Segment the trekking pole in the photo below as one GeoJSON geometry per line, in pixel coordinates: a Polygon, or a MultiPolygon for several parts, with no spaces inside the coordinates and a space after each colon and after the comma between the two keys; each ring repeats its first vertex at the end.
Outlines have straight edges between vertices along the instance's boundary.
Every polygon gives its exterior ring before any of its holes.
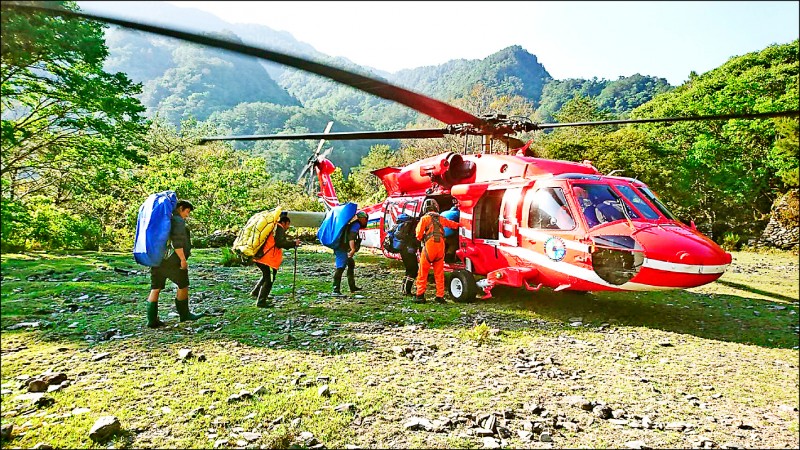
{"type": "Polygon", "coordinates": [[[297,248],[295,245],[294,250],[294,262],[293,281],[292,292],[292,296],[293,302],[295,299],[295,287],[296,283],[297,263],[297,248]]]}

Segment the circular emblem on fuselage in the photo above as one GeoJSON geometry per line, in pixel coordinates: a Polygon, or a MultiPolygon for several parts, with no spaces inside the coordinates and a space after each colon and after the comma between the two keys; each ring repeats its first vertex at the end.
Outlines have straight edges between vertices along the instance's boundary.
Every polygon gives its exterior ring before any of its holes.
{"type": "Polygon", "coordinates": [[[566,246],[564,242],[561,238],[555,237],[550,237],[545,241],[544,246],[544,250],[546,255],[551,259],[555,261],[560,261],[565,257],[566,253],[566,246]]]}

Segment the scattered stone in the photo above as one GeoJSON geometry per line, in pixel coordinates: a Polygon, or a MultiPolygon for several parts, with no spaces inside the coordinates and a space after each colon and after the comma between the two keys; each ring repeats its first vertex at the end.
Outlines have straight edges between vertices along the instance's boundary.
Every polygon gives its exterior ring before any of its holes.
{"type": "MultiPolygon", "coordinates": [[[[664,340],[660,340],[658,343],[659,346],[666,347],[672,347],[673,345],[669,340],[665,339],[664,340]]],[[[643,442],[641,441],[631,441],[634,442],[643,442]]]]}
{"type": "Polygon", "coordinates": [[[262,434],[257,432],[243,432],[241,436],[246,440],[250,442],[253,442],[261,438],[262,434]]]}
{"type": "Polygon", "coordinates": [[[324,397],[328,397],[331,395],[329,387],[326,383],[325,385],[319,387],[318,390],[318,396],[324,397]]]}
{"type": "Polygon", "coordinates": [[[476,428],[472,429],[473,434],[480,437],[483,436],[492,436],[495,434],[494,431],[481,427],[476,428]]]}
{"type": "Polygon", "coordinates": [[[178,353],[178,358],[182,361],[188,360],[189,359],[193,357],[193,353],[191,349],[180,349],[178,353]]]}
{"type": "Polygon", "coordinates": [[[2,424],[2,426],[0,429],[0,440],[6,441],[10,440],[11,436],[13,432],[14,424],[12,423],[4,423],[6,424],[2,424]]]}
{"type": "Polygon", "coordinates": [[[543,442],[553,442],[552,437],[549,432],[542,432],[540,436],[540,441],[543,442]]]}
{"type": "Polygon", "coordinates": [[[105,358],[110,355],[110,352],[104,352],[93,355],[91,358],[91,361],[94,362],[101,360],[105,358]]]}
{"type": "Polygon", "coordinates": [[[686,428],[686,424],[682,422],[670,422],[665,425],[665,429],[670,430],[678,431],[682,431],[686,428]]]}
{"type": "Polygon", "coordinates": [[[55,403],[55,401],[52,397],[46,396],[43,395],[36,400],[34,402],[34,406],[38,408],[45,408],[51,406],[55,403]]]}
{"type": "Polygon", "coordinates": [[[302,419],[298,417],[298,418],[293,419],[290,424],[292,428],[296,428],[300,426],[302,419]]]}
{"type": "Polygon", "coordinates": [[[197,357],[197,361],[199,362],[203,362],[207,361],[207,356],[206,358],[205,354],[199,354],[197,357]]]}
{"type": "Polygon", "coordinates": [[[89,436],[93,441],[98,442],[104,441],[121,430],[121,425],[118,419],[113,416],[103,416],[97,420],[91,429],[89,436]]]}
{"type": "Polygon", "coordinates": [[[355,410],[355,405],[351,403],[342,403],[344,404],[337,405],[334,409],[335,411],[340,412],[354,412],[355,410]]]}
{"type": "Polygon", "coordinates": [[[635,440],[637,441],[630,441],[625,443],[625,447],[631,449],[649,449],[652,447],[647,446],[645,442],[640,440],[635,440]]]}
{"type": "Polygon", "coordinates": [[[612,417],[612,410],[610,407],[603,405],[598,405],[593,408],[592,412],[595,416],[601,419],[608,419],[612,417]]]}
{"type": "Polygon", "coordinates": [[[433,431],[434,427],[432,423],[428,419],[424,418],[416,417],[412,417],[404,424],[404,428],[408,430],[417,431],[415,430],[433,431]]]}
{"type": "Polygon", "coordinates": [[[501,443],[496,439],[492,437],[483,437],[483,448],[492,449],[496,449],[501,448],[501,443]]]}
{"type": "Polygon", "coordinates": [[[46,450],[52,450],[54,447],[51,445],[46,443],[40,442],[31,447],[33,448],[31,449],[46,450]]]}
{"type": "Polygon", "coordinates": [[[262,385],[258,387],[252,392],[252,395],[260,395],[266,393],[266,387],[262,385]]]}
{"type": "Polygon", "coordinates": [[[41,392],[46,392],[49,384],[45,381],[40,379],[34,379],[29,382],[27,388],[28,392],[34,392],[32,393],[41,392]]]}
{"type": "Polygon", "coordinates": [[[526,442],[526,441],[530,441],[533,435],[531,431],[523,430],[518,430],[517,433],[521,441],[526,442]]]}

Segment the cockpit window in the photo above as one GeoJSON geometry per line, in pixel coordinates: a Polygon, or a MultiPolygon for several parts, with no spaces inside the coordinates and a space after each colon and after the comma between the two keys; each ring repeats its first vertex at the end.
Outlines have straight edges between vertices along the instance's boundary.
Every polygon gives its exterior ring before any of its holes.
{"type": "Polygon", "coordinates": [[[563,190],[560,188],[542,188],[533,193],[528,216],[528,227],[542,229],[569,230],[575,228],[575,221],[569,210],[563,190]]]}
{"type": "Polygon", "coordinates": [[[666,217],[671,220],[677,220],[675,217],[668,209],[655,195],[649,188],[642,186],[638,186],[637,189],[641,191],[648,200],[657,207],[662,214],[666,217]]]}
{"type": "Polygon", "coordinates": [[[614,185],[647,219],[657,219],[660,217],[658,213],[651,208],[635,191],[632,187],[625,185],[614,185]]]}
{"type": "Polygon", "coordinates": [[[631,218],[639,218],[639,216],[634,210],[630,209],[627,205],[608,185],[602,184],[573,184],[573,192],[581,210],[590,228],[608,222],[625,219],[626,215],[631,218]]]}

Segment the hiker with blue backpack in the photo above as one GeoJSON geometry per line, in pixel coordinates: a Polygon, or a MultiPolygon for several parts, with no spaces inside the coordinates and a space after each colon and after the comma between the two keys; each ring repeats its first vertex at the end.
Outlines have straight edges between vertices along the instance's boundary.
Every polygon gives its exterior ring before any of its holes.
{"type": "MultiPolygon", "coordinates": [[[[189,293],[188,259],[191,254],[191,235],[189,230],[186,226],[186,220],[195,207],[187,200],[178,200],[172,213],[169,224],[169,240],[171,240],[173,252],[159,264],[151,267],[151,290],[148,297],[147,314],[147,327],[155,328],[165,325],[158,317],[158,302],[160,293],[165,287],[167,278],[177,285],[177,292],[175,304],[181,322],[196,320],[204,315],[190,313],[188,301],[189,293]]],[[[137,227],[137,245],[134,249],[134,255],[138,262],[142,263],[137,256],[137,249],[140,239],[140,231],[137,227]]],[[[148,208],[146,202],[140,210],[139,224],[142,223],[143,216],[142,212],[148,208]]],[[[153,215],[146,215],[146,220],[154,224],[153,215]]],[[[166,221],[161,225],[162,229],[166,229],[166,221]]],[[[174,192],[168,191],[171,195],[174,199],[174,192]]],[[[145,235],[142,231],[142,241],[145,235]]],[[[163,204],[168,206],[168,201],[163,204]]]]}
{"type": "Polygon", "coordinates": [[[358,211],[355,216],[355,220],[348,224],[344,231],[340,246],[334,249],[335,261],[335,269],[332,295],[341,296],[341,281],[346,267],[347,271],[347,279],[350,292],[354,293],[363,289],[356,286],[354,274],[355,263],[354,258],[356,252],[360,249],[361,239],[359,236],[359,230],[366,227],[368,220],[368,216],[366,212],[362,211],[358,211]]]}

